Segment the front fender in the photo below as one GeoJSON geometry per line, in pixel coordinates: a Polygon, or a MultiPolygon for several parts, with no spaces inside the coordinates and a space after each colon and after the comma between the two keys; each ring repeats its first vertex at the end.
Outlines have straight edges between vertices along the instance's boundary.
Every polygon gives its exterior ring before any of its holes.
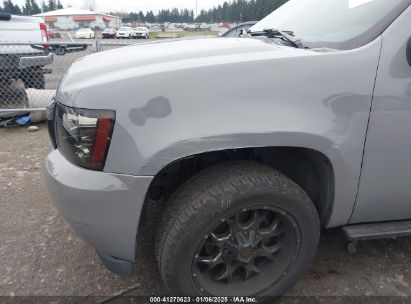
{"type": "MultiPolygon", "coordinates": [[[[160,68],[153,66],[137,71],[135,77],[115,83],[115,99],[122,103],[116,110],[116,124],[106,164],[105,171],[125,174],[154,176],[163,168],[174,161],[195,154],[218,150],[253,147],[279,147],[283,146],[308,148],[322,153],[331,161],[335,175],[335,200],[329,226],[345,225],[349,220],[354,204],[361,168],[363,150],[381,44],[381,38],[357,50],[328,52],[323,53],[303,50],[284,50],[260,53],[247,53],[230,57],[232,61],[224,61],[221,56],[198,65],[196,60],[168,63],[160,68]]],[[[109,108],[110,103],[103,104],[107,97],[114,94],[102,85],[102,89],[79,93],[84,100],[90,100],[92,92],[101,97],[102,103],[98,106],[109,108]]]]}

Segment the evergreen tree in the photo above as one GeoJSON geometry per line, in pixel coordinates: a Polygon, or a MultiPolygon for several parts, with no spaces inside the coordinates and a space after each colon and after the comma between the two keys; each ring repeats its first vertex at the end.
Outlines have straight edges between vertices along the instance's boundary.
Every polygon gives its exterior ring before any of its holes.
{"type": "Polygon", "coordinates": [[[41,10],[39,6],[36,1],[37,0],[30,0],[31,10],[31,15],[41,14],[41,10]]]}
{"type": "Polygon", "coordinates": [[[60,0],[58,0],[57,3],[56,8],[59,9],[63,9],[64,8],[60,0]]]}
{"type": "Polygon", "coordinates": [[[57,5],[55,1],[56,0],[48,0],[47,11],[52,11],[57,9],[57,5]]]}
{"type": "Polygon", "coordinates": [[[14,14],[17,15],[21,15],[23,14],[21,9],[20,8],[16,3],[14,6],[14,14]]]}
{"type": "Polygon", "coordinates": [[[23,14],[26,15],[31,15],[32,13],[31,1],[30,0],[26,0],[24,6],[22,8],[23,14]]]}
{"type": "Polygon", "coordinates": [[[152,23],[156,22],[156,19],[154,13],[151,11],[147,12],[147,13],[145,18],[146,22],[152,23]]]}
{"type": "Polygon", "coordinates": [[[26,0],[25,3],[26,4],[22,7],[22,11],[24,15],[33,15],[41,13],[41,10],[39,6],[35,0],[26,0]]]}
{"type": "Polygon", "coordinates": [[[21,15],[22,13],[22,11],[18,5],[12,4],[14,3],[10,0],[4,0],[3,3],[3,12],[12,14],[17,15],[21,15]]]}
{"type": "Polygon", "coordinates": [[[145,22],[146,20],[146,18],[143,12],[141,10],[138,14],[138,21],[141,22],[145,22]]]}
{"type": "Polygon", "coordinates": [[[41,11],[43,12],[47,12],[48,10],[48,8],[45,1],[43,0],[41,2],[41,11]]]}

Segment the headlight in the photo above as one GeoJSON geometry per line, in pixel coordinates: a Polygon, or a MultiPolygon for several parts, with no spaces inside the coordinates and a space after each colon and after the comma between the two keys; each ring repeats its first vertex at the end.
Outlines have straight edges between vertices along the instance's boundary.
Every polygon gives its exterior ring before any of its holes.
{"type": "Polygon", "coordinates": [[[57,103],[56,110],[56,135],[57,147],[62,154],[70,161],[77,165],[88,169],[99,170],[103,170],[110,143],[115,120],[115,112],[110,110],[91,110],[67,107],[57,103]]]}

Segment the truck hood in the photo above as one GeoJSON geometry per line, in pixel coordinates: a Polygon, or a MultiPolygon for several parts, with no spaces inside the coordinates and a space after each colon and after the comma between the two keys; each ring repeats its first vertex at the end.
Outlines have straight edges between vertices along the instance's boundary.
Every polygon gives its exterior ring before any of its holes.
{"type": "Polygon", "coordinates": [[[90,87],[103,85],[109,83],[161,73],[185,69],[197,69],[215,65],[231,64],[264,59],[315,55],[320,53],[307,50],[297,49],[265,42],[257,39],[237,38],[198,38],[194,39],[180,39],[150,42],[124,47],[87,56],[75,62],[71,67],[63,80],[57,93],[57,97],[66,93],[73,93],[73,91],[86,89],[90,87]]]}

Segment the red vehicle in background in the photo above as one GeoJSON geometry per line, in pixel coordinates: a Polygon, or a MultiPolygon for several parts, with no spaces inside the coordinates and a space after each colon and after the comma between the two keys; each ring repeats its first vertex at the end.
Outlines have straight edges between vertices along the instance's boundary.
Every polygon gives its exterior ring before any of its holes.
{"type": "Polygon", "coordinates": [[[113,28],[106,28],[102,33],[102,38],[105,39],[115,39],[116,37],[116,30],[113,28]]]}
{"type": "Polygon", "coordinates": [[[62,33],[57,30],[52,29],[48,29],[48,38],[53,39],[57,39],[62,38],[62,33]]]}

